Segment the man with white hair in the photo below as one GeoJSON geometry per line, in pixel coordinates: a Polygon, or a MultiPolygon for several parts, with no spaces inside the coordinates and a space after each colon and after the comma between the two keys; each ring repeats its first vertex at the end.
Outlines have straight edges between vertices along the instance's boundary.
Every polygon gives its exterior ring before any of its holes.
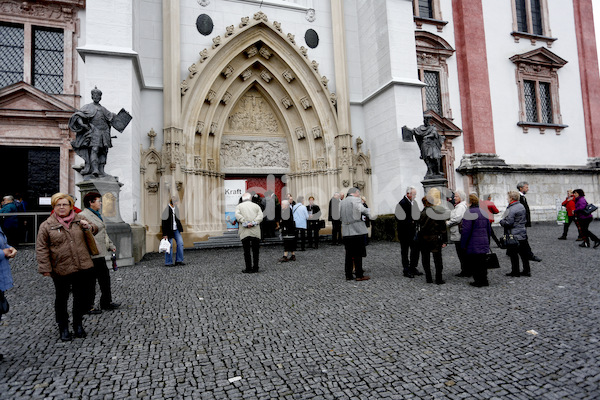
{"type": "Polygon", "coordinates": [[[362,218],[363,215],[370,218],[370,210],[363,205],[360,195],[360,190],[357,188],[350,188],[347,197],[341,202],[340,211],[340,218],[342,222],[342,232],[345,249],[345,270],[346,280],[353,280],[353,266],[356,277],[356,281],[362,281],[369,280],[370,276],[363,276],[362,259],[366,254],[365,237],[368,233],[366,225],[362,218]]]}
{"type": "Polygon", "coordinates": [[[420,251],[417,239],[416,238],[417,226],[420,215],[420,210],[416,201],[417,189],[412,186],[408,186],[405,195],[396,207],[395,215],[397,223],[397,233],[401,248],[401,261],[403,269],[403,276],[412,278],[416,275],[423,275],[417,269],[420,251]]]}
{"type": "Polygon", "coordinates": [[[461,240],[460,225],[468,208],[467,201],[466,203],[467,198],[465,192],[461,190],[454,190],[455,205],[450,214],[450,219],[445,223],[450,230],[450,241],[455,244],[457,254],[460,264],[461,272],[455,276],[464,277],[468,277],[472,275],[472,272],[468,270],[465,260],[466,253],[464,249],[462,249],[460,242],[461,240]]]}
{"type": "Polygon", "coordinates": [[[261,235],[260,223],[263,221],[263,213],[259,205],[251,201],[253,195],[247,192],[242,195],[242,202],[236,206],[235,215],[238,222],[239,228],[238,232],[243,245],[245,264],[245,269],[241,272],[246,273],[257,273],[259,269],[259,250],[261,235]]]}

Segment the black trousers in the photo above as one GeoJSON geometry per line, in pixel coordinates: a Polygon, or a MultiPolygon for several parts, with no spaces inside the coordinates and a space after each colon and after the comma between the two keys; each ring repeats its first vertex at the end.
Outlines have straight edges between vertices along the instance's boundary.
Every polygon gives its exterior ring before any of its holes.
{"type": "Polygon", "coordinates": [[[466,254],[466,261],[468,268],[472,273],[475,283],[480,284],[488,284],[486,258],[486,254],[466,254]]]}
{"type": "Polygon", "coordinates": [[[320,232],[319,224],[318,222],[314,223],[309,222],[308,227],[308,246],[318,248],[319,244],[319,230],[320,232]]]}
{"type": "Polygon", "coordinates": [[[511,248],[506,251],[509,256],[511,261],[511,273],[514,275],[520,275],[519,256],[523,264],[523,274],[530,274],[530,265],[531,249],[527,240],[519,240],[519,246],[515,248],[511,248]]]}
{"type": "Polygon", "coordinates": [[[473,272],[469,270],[469,267],[466,261],[466,250],[462,248],[460,242],[456,243],[455,242],[456,252],[460,263],[461,273],[462,275],[471,276],[473,272]]]}
{"type": "Polygon", "coordinates": [[[341,244],[342,242],[342,238],[341,227],[342,225],[341,220],[333,220],[332,223],[332,244],[341,244]]]}
{"type": "Polygon", "coordinates": [[[92,269],[91,280],[91,286],[89,304],[88,310],[94,307],[95,297],[96,281],[97,281],[101,291],[100,306],[102,308],[108,307],[112,301],[110,273],[107,267],[106,262],[104,257],[92,258],[92,260],[94,265],[92,269]]]}
{"type": "Polygon", "coordinates": [[[579,219],[579,221],[581,229],[581,236],[584,240],[586,243],[590,244],[590,239],[591,239],[595,242],[599,241],[598,237],[589,230],[589,226],[593,220],[593,218],[589,218],[587,219],[579,219]]]}
{"type": "Polygon", "coordinates": [[[296,231],[297,241],[299,244],[300,250],[305,250],[305,246],[307,229],[301,228],[297,228],[296,231]]]}
{"type": "Polygon", "coordinates": [[[69,317],[67,309],[68,305],[69,294],[72,290],[73,296],[73,306],[72,310],[73,318],[73,326],[81,325],[83,316],[87,310],[89,299],[90,282],[92,281],[92,273],[91,269],[87,269],[63,276],[53,275],[53,280],[55,287],[56,294],[55,301],[55,309],[56,321],[60,328],[67,328],[69,321],[69,317]]]}
{"type": "Polygon", "coordinates": [[[441,249],[432,250],[427,246],[425,245],[421,247],[421,255],[422,263],[426,278],[426,282],[432,282],[432,276],[430,264],[430,254],[432,254],[434,262],[436,276],[435,277],[437,283],[442,281],[443,262],[441,249]]]}
{"type": "Polygon", "coordinates": [[[356,278],[362,278],[364,273],[362,266],[362,259],[366,253],[364,235],[358,235],[354,236],[343,237],[343,241],[345,246],[345,275],[347,279],[353,279],[353,268],[356,278]]]}
{"type": "Polygon", "coordinates": [[[255,237],[245,237],[242,241],[245,263],[246,271],[250,271],[257,272],[259,268],[259,255],[260,239],[255,237]],[[252,249],[252,254],[250,253],[252,249]]]}
{"type": "Polygon", "coordinates": [[[409,237],[400,237],[401,255],[402,266],[403,268],[403,273],[414,273],[417,269],[420,253],[418,241],[414,240],[414,236],[409,237]]]}

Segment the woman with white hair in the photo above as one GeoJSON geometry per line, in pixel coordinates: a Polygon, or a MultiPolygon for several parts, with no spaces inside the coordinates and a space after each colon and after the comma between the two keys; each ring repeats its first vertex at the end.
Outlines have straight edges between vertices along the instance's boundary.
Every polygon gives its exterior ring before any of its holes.
{"type": "Polygon", "coordinates": [[[455,205],[450,214],[450,219],[445,222],[450,231],[450,241],[454,243],[460,264],[461,272],[455,276],[464,277],[468,277],[472,275],[472,272],[468,270],[468,267],[466,261],[466,253],[464,249],[462,249],[460,244],[461,238],[461,223],[468,208],[467,201],[466,203],[467,198],[465,192],[461,190],[454,190],[455,205]]]}

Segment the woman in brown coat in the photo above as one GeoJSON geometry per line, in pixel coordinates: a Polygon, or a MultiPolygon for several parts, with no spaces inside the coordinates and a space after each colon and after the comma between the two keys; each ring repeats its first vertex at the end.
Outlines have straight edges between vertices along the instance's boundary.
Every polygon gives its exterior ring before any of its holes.
{"type": "Polygon", "coordinates": [[[69,292],[73,291],[73,325],[75,337],[86,337],[82,324],[82,319],[87,307],[87,296],[90,289],[92,261],[84,236],[84,230],[91,230],[93,234],[97,232],[96,226],[74,212],[74,199],[67,194],[57,193],[51,197],[51,204],[54,211],[47,220],[42,223],[39,230],[36,245],[36,253],[38,264],[38,272],[45,276],[52,276],[56,291],[55,306],[56,319],[60,333],[60,339],[64,341],[71,341],[71,334],[68,327],[69,319],[67,308],[69,292]]]}

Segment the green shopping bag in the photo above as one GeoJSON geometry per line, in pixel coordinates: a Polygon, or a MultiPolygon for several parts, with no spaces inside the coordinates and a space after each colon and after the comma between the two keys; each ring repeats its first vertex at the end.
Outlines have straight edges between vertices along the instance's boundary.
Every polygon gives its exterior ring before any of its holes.
{"type": "Polygon", "coordinates": [[[565,207],[561,207],[557,214],[557,222],[560,226],[560,224],[564,224],[568,222],[568,216],[567,211],[565,207]]]}

